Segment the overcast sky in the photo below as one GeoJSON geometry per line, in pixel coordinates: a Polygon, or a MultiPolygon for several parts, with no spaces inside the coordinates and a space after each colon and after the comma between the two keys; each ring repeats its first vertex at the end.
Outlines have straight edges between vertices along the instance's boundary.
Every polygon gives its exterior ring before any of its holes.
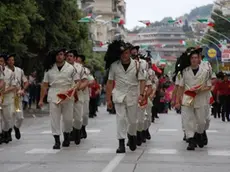
{"type": "Polygon", "coordinates": [[[158,21],[166,17],[172,16],[174,18],[190,12],[192,9],[200,6],[209,4],[214,2],[214,0],[125,0],[127,4],[127,6],[126,27],[129,29],[133,29],[132,28],[138,25],[143,26],[142,24],[137,21],[142,20],[150,20],[151,22],[158,21]]]}

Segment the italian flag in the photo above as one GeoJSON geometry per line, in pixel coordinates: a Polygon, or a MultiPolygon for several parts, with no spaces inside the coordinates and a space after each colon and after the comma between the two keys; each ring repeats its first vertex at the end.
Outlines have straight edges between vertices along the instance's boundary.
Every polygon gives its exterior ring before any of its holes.
{"type": "Polygon", "coordinates": [[[88,23],[92,21],[92,14],[90,14],[85,17],[81,18],[78,22],[88,23]]]}
{"type": "Polygon", "coordinates": [[[180,40],[180,44],[185,46],[186,44],[187,43],[183,40],[180,40]]]}
{"type": "Polygon", "coordinates": [[[140,22],[146,25],[147,27],[150,26],[151,22],[148,20],[141,20],[138,22],[140,22]]]}
{"type": "Polygon", "coordinates": [[[180,19],[178,20],[168,20],[168,23],[171,24],[177,24],[182,25],[183,23],[184,22],[180,19]]]}
{"type": "Polygon", "coordinates": [[[206,26],[213,27],[215,26],[214,22],[210,22],[208,19],[204,19],[200,18],[202,19],[197,19],[198,22],[203,23],[208,25],[206,26]]]}
{"type": "Polygon", "coordinates": [[[126,22],[122,19],[120,18],[116,18],[111,21],[120,25],[124,25],[125,23],[126,22]]]}
{"type": "Polygon", "coordinates": [[[167,62],[166,59],[161,59],[159,63],[159,66],[164,67],[165,67],[167,62]]]}

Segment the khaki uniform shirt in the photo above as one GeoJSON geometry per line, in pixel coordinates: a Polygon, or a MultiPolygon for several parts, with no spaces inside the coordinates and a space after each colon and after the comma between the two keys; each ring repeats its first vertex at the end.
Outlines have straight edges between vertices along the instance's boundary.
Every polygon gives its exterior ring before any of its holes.
{"type": "MultiPolygon", "coordinates": [[[[192,67],[187,67],[183,72],[183,76],[180,81],[180,86],[185,88],[185,91],[191,89],[191,88],[202,84],[204,86],[211,86],[211,81],[209,77],[208,71],[203,68],[199,67],[199,69],[195,76],[191,68],[192,67]]],[[[210,91],[203,91],[198,93],[197,94],[192,105],[194,108],[198,108],[204,106],[209,105],[209,103],[210,95],[206,93],[210,91]]],[[[189,96],[184,95],[182,101],[182,105],[187,106],[187,97],[189,96]]]]}
{"type": "MultiPolygon", "coordinates": [[[[16,83],[14,71],[13,73],[12,70],[8,69],[10,68],[5,67],[4,72],[4,77],[5,87],[6,89],[12,86],[16,86],[16,83]]],[[[6,94],[4,94],[3,106],[4,105],[9,105],[13,103],[14,101],[14,97],[15,93],[16,92],[12,91],[6,94]]]]}
{"type": "Polygon", "coordinates": [[[113,98],[113,102],[116,103],[123,103],[125,97],[128,103],[127,105],[130,106],[137,104],[138,92],[139,92],[138,87],[140,79],[141,80],[145,80],[144,72],[140,69],[138,72],[138,62],[135,62],[135,60],[131,59],[131,62],[127,70],[125,71],[123,65],[122,67],[121,61],[117,61],[112,64],[110,68],[108,80],[114,80],[115,82],[115,87],[112,92],[113,98]]]}
{"type": "Polygon", "coordinates": [[[50,83],[49,84],[48,99],[47,97],[48,102],[52,102],[54,103],[58,102],[58,99],[57,94],[63,92],[67,91],[69,89],[73,86],[73,81],[75,81],[79,80],[79,78],[73,66],[66,62],[65,63],[60,72],[55,62],[54,66],[51,69],[46,72],[45,73],[43,82],[48,83],[50,83]]]}
{"type": "MultiPolygon", "coordinates": [[[[76,72],[76,77],[80,79],[77,80],[81,81],[79,80],[87,79],[87,75],[85,73],[84,68],[81,64],[77,63],[73,63],[75,64],[73,66],[76,72]]],[[[81,90],[79,91],[78,92],[78,101],[83,102],[84,102],[84,94],[82,90],[81,90]]],[[[75,85],[75,82],[74,83],[75,85]]]]}

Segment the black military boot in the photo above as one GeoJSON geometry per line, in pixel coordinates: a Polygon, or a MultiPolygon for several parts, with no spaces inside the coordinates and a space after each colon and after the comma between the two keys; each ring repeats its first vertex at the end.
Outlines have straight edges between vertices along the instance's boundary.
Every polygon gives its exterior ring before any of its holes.
{"type": "Polygon", "coordinates": [[[196,144],[194,138],[189,138],[188,140],[189,144],[188,145],[187,150],[195,150],[196,144]]]}
{"type": "Polygon", "coordinates": [[[187,141],[185,132],[184,134],[183,141],[187,141]]]}
{"type": "Polygon", "coordinates": [[[53,147],[53,149],[60,149],[60,144],[61,146],[60,140],[60,136],[58,135],[54,135],[55,143],[53,147]]]}
{"type": "Polygon", "coordinates": [[[82,126],[81,131],[81,139],[86,139],[87,137],[86,126],[82,126]]]}
{"type": "Polygon", "coordinates": [[[197,145],[201,148],[205,147],[204,146],[204,141],[203,134],[201,134],[197,133],[197,145]]]}
{"type": "Polygon", "coordinates": [[[8,131],[8,137],[10,143],[12,140],[12,129],[11,127],[8,131]]]}
{"type": "Polygon", "coordinates": [[[145,135],[147,140],[151,140],[151,135],[149,131],[149,129],[145,130],[145,135]]]}
{"type": "Polygon", "coordinates": [[[135,151],[136,149],[136,148],[137,142],[136,144],[137,140],[136,136],[134,136],[128,135],[129,141],[129,147],[131,151],[135,151]]]}
{"type": "Polygon", "coordinates": [[[63,133],[64,139],[64,140],[62,144],[63,147],[69,147],[70,143],[70,133],[65,132],[63,133]]]}
{"type": "Polygon", "coordinates": [[[81,134],[80,130],[74,128],[73,132],[74,130],[73,134],[74,132],[74,141],[76,145],[79,145],[81,141],[81,134]]]}
{"type": "Polygon", "coordinates": [[[70,141],[74,141],[75,140],[74,135],[74,127],[70,134],[70,141]]]}
{"type": "Polygon", "coordinates": [[[203,134],[202,133],[203,137],[203,141],[205,146],[208,145],[208,138],[205,130],[203,134]]]}
{"type": "Polygon", "coordinates": [[[15,137],[15,138],[19,140],[21,137],[20,129],[15,126],[14,125],[15,137]]]}
{"type": "Polygon", "coordinates": [[[125,153],[126,152],[125,147],[125,139],[119,139],[119,146],[117,150],[116,149],[116,153],[125,153]]]}
{"type": "Polygon", "coordinates": [[[142,132],[137,131],[137,133],[136,142],[137,146],[141,146],[142,144],[142,132]]]}
{"type": "Polygon", "coordinates": [[[3,144],[4,143],[8,144],[10,141],[9,132],[7,131],[2,131],[3,140],[3,144]]]}
{"type": "Polygon", "coordinates": [[[146,134],[144,130],[143,130],[141,134],[142,138],[142,143],[146,143],[146,134]]]}

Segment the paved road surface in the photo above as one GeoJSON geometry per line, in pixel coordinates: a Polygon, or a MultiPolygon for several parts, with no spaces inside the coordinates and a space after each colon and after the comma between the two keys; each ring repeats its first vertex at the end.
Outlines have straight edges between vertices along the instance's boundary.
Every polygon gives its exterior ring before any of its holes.
{"type": "Polygon", "coordinates": [[[103,108],[101,108],[98,117],[90,120],[88,131],[88,139],[83,141],[80,146],[76,146],[72,143],[70,148],[66,148],[59,151],[55,151],[51,149],[53,145],[53,139],[50,134],[49,117],[26,118],[22,129],[23,135],[22,139],[18,141],[14,139],[9,145],[0,145],[0,172],[65,172],[69,171],[84,172],[218,172],[230,172],[230,123],[223,123],[219,120],[213,119],[211,127],[208,132],[209,138],[209,143],[208,147],[201,149],[198,148],[195,152],[190,152],[186,151],[186,145],[182,140],[181,123],[180,116],[172,112],[168,115],[162,114],[157,122],[151,128],[152,140],[136,150],[136,152],[131,152],[127,147],[127,153],[124,155],[116,155],[115,152],[117,145],[115,129],[115,116],[107,114],[103,108]]]}

